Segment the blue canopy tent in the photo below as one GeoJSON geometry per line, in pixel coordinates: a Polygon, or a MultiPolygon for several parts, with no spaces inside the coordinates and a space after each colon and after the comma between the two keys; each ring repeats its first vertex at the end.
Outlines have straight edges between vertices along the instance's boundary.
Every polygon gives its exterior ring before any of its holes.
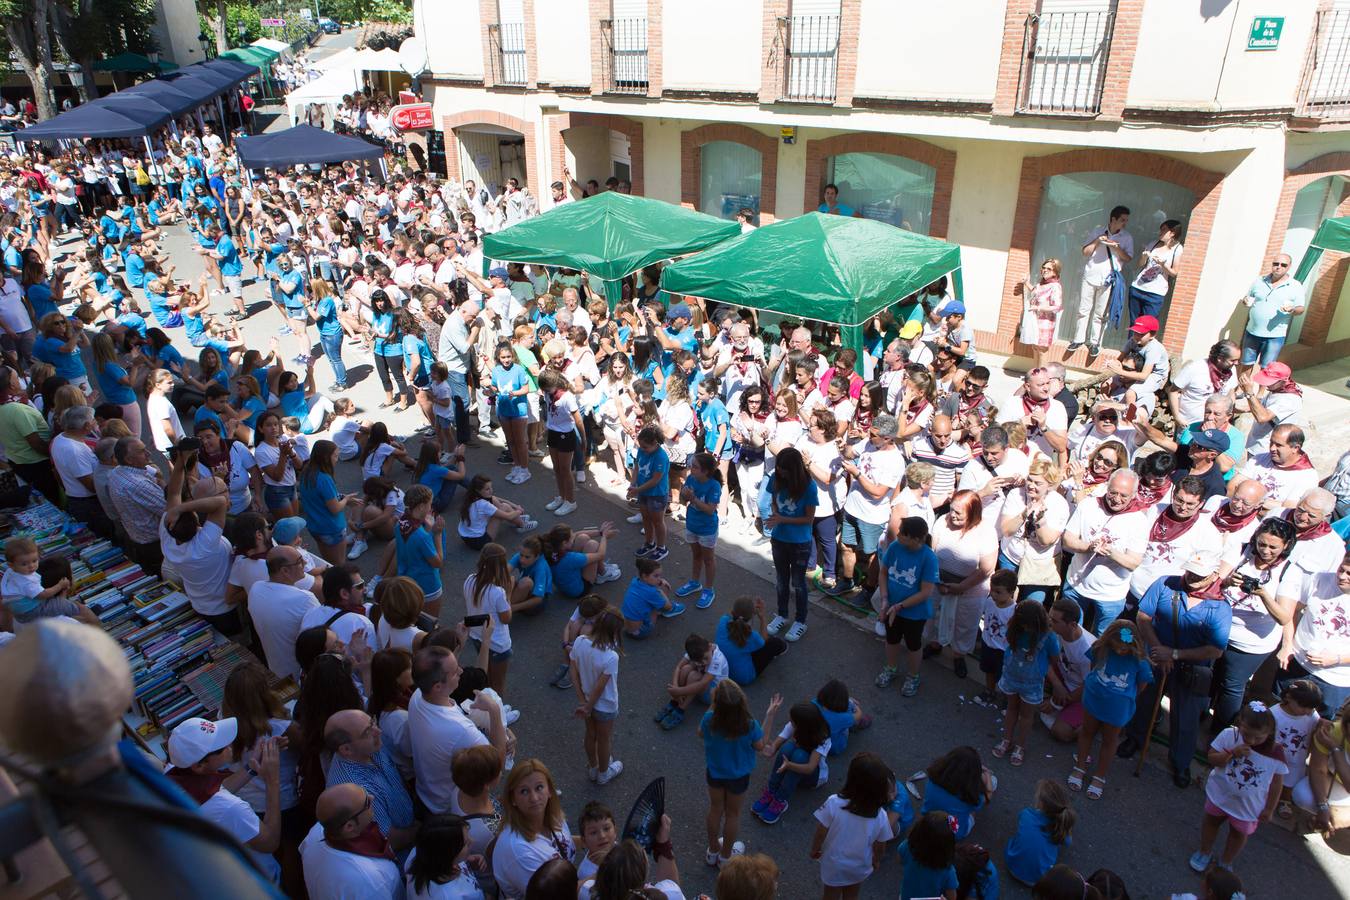
{"type": "Polygon", "coordinates": [[[125,104],[114,107],[105,104],[89,103],[74,108],[45,121],[16,132],[15,139],[22,142],[63,140],[68,139],[146,137],[150,132],[166,123],[171,116],[162,110],[125,104]]]}
{"type": "Polygon", "coordinates": [[[298,125],[283,131],[239,138],[235,146],[240,160],[246,169],[279,168],[304,164],[320,164],[351,161],[379,161],[383,171],[383,148],[359,138],[336,134],[308,125],[298,125]]]}
{"type": "Polygon", "coordinates": [[[119,92],[118,96],[131,96],[151,98],[162,105],[172,109],[174,115],[180,115],[208,101],[213,95],[203,93],[206,87],[205,83],[197,86],[191,81],[178,84],[161,79],[154,79],[139,83],[124,91],[119,92]]]}
{"type": "Polygon", "coordinates": [[[211,60],[188,67],[189,70],[201,69],[218,72],[222,72],[231,76],[235,79],[234,83],[237,84],[262,74],[258,66],[232,59],[218,57],[211,60]]]}

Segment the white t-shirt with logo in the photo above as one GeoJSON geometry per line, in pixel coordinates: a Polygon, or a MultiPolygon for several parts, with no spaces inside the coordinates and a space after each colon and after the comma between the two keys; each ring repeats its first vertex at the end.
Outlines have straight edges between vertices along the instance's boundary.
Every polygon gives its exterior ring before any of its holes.
{"type": "Polygon", "coordinates": [[[1350,687],[1350,663],[1327,667],[1318,667],[1311,664],[1308,658],[1309,653],[1331,653],[1350,659],[1350,595],[1343,593],[1338,585],[1336,571],[1302,576],[1299,603],[1303,605],[1293,637],[1294,656],[1307,670],[1328,683],[1340,687],[1350,687]]]}
{"type": "MultiPolygon", "coordinates": [[[[995,477],[1025,477],[1028,473],[1030,460],[1026,454],[1014,448],[1007,448],[1003,461],[991,471],[979,455],[963,468],[957,490],[971,490],[978,493],[995,477]]],[[[997,522],[1002,512],[1007,495],[1012,493],[1010,488],[1007,493],[1000,491],[993,491],[990,496],[981,498],[982,506],[982,519],[997,522]]]]}
{"type": "MultiPolygon", "coordinates": [[[[1267,795],[1274,777],[1288,774],[1288,764],[1252,750],[1244,756],[1232,758],[1221,766],[1214,769],[1206,780],[1206,796],[1209,801],[1233,818],[1247,822],[1257,822],[1267,803],[1267,795]]],[[[1243,743],[1237,727],[1231,726],[1219,734],[1209,746],[1217,751],[1227,751],[1243,743]]]]}
{"type": "Polygon", "coordinates": [[[1289,469],[1275,468],[1268,452],[1250,455],[1237,472],[1239,476],[1256,480],[1267,488],[1266,503],[1283,504],[1287,502],[1296,501],[1307,491],[1318,486],[1319,478],[1315,468],[1289,469]]]}
{"type": "MultiPolygon", "coordinates": [[[[1172,380],[1172,384],[1178,389],[1178,398],[1179,428],[1191,425],[1203,419],[1205,401],[1214,394],[1206,359],[1192,361],[1183,366],[1172,380]]],[[[1227,376],[1218,393],[1223,394],[1231,392],[1237,384],[1236,367],[1227,376]]]]}
{"type": "MultiPolygon", "coordinates": [[[[1141,599],[1158,578],[1181,574],[1183,564],[1197,553],[1203,552],[1217,555],[1222,553],[1224,548],[1223,538],[1203,511],[1195,513],[1199,519],[1183,534],[1169,541],[1157,541],[1149,539],[1141,562],[1131,575],[1129,591],[1141,599]]],[[[1151,516],[1150,533],[1153,523],[1164,513],[1160,512],[1155,516],[1151,516]]]]}
{"type": "MultiPolygon", "coordinates": [[[[1051,445],[1046,436],[1046,432],[1061,432],[1067,436],[1068,426],[1068,417],[1066,409],[1059,400],[1051,398],[1046,409],[1043,427],[1033,430],[1028,428],[1028,451],[1037,451],[1053,460],[1058,460],[1058,451],[1051,445]]],[[[1000,408],[997,423],[1018,422],[1026,415],[1021,397],[1013,396],[1000,408]]]]}
{"type": "MultiPolygon", "coordinates": [[[[1233,609],[1229,637],[1229,647],[1248,653],[1262,654],[1272,652],[1278,647],[1282,637],[1282,626],[1276,621],[1260,598],[1254,594],[1247,594],[1240,584],[1223,587],[1224,598],[1233,609]]],[[[1253,564],[1252,558],[1237,547],[1231,547],[1223,559],[1224,563],[1232,568],[1237,577],[1253,577],[1273,596],[1278,597],[1285,593],[1280,590],[1281,580],[1290,575],[1297,579],[1299,570],[1287,561],[1282,561],[1267,569],[1260,569],[1253,564]]]]}
{"type": "MultiPolygon", "coordinates": [[[[873,482],[888,488],[894,488],[903,476],[905,468],[905,459],[900,449],[892,445],[884,450],[871,449],[869,444],[856,461],[861,474],[873,482]]],[[[843,507],[846,513],[867,524],[885,524],[890,520],[890,491],[877,499],[865,493],[859,480],[855,479],[843,507]]]]}
{"type": "MultiPolygon", "coordinates": [[[[1078,505],[1069,520],[1065,531],[1090,544],[1102,535],[1109,537],[1115,549],[1128,553],[1142,554],[1147,546],[1151,523],[1148,513],[1140,511],[1107,515],[1100,500],[1090,499],[1078,505]]],[[[1100,601],[1112,602],[1124,600],[1130,585],[1131,571],[1105,556],[1088,551],[1074,553],[1068,573],[1067,584],[1084,596],[1100,601]]]]}

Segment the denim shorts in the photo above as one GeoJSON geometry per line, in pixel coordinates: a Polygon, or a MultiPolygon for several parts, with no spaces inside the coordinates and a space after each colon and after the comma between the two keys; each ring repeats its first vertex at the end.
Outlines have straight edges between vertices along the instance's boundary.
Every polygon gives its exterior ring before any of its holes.
{"type": "Polygon", "coordinates": [[[295,498],[296,489],[295,485],[285,486],[278,486],[264,483],[263,490],[264,502],[269,511],[284,507],[289,507],[295,498]]]}
{"type": "Polygon", "coordinates": [[[686,530],[685,535],[685,542],[691,546],[696,545],[711,549],[716,547],[717,539],[717,534],[705,535],[698,535],[686,530]]]}
{"type": "MultiPolygon", "coordinates": [[[[509,648],[503,651],[489,650],[489,660],[492,662],[505,662],[510,660],[513,655],[513,648],[509,648]]],[[[471,640],[476,650],[481,650],[481,642],[477,640],[471,640]]]]}
{"type": "Polygon", "coordinates": [[[724,790],[733,795],[743,795],[748,789],[750,776],[749,774],[733,779],[724,779],[715,777],[705,771],[706,783],[711,787],[724,790]]]}
{"type": "Polygon", "coordinates": [[[1242,347],[1241,364],[1248,367],[1259,362],[1262,367],[1266,366],[1277,359],[1286,341],[1286,336],[1274,337],[1258,337],[1244,330],[1242,340],[1242,347]]]}
{"type": "Polygon", "coordinates": [[[860,521],[854,516],[845,512],[844,520],[840,534],[842,543],[846,546],[854,547],[868,554],[876,553],[880,539],[886,528],[886,523],[875,524],[860,521]]]}
{"type": "Polygon", "coordinates": [[[610,712],[605,712],[593,709],[590,713],[590,718],[598,722],[603,722],[608,723],[616,720],[619,714],[617,710],[610,712]]]}
{"type": "Polygon", "coordinates": [[[669,505],[669,501],[667,497],[661,496],[643,496],[638,499],[642,509],[657,513],[663,513],[669,505]]]}
{"type": "Polygon", "coordinates": [[[348,534],[345,528],[340,532],[333,534],[315,532],[311,527],[310,532],[317,542],[326,546],[336,546],[346,541],[348,534]]]}

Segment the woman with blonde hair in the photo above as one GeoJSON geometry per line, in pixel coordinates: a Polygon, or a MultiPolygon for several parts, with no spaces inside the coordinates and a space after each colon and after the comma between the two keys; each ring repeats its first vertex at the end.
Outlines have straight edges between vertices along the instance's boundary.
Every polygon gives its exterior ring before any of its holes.
{"type": "Polygon", "coordinates": [[[1046,457],[1040,456],[1031,461],[1025,481],[1006,495],[998,523],[1000,543],[997,568],[1018,572],[1018,599],[1048,602],[1057,595],[1060,582],[1058,566],[1061,536],[1070,514],[1069,503],[1057,489],[1063,477],[1060,469],[1046,457]]]}
{"type": "Polygon", "coordinates": [[[574,852],[574,845],[551,772],[539,759],[518,760],[507,777],[503,795],[503,823],[492,854],[492,871],[502,895],[513,900],[523,899],[531,876],[545,863],[554,858],[570,859],[574,852]]]}
{"type": "MultiPolygon", "coordinates": [[[[1058,259],[1048,257],[1041,264],[1037,281],[1033,283],[1031,276],[1022,284],[1028,312],[1035,318],[1034,366],[1039,367],[1044,353],[1052,346],[1055,336],[1059,315],[1063,308],[1063,293],[1059,278],[1063,267],[1058,259]]],[[[1025,344],[1026,338],[1034,336],[1025,332],[1020,336],[1025,344]]]]}
{"type": "Polygon", "coordinates": [[[112,337],[104,332],[93,337],[92,346],[96,369],[96,377],[101,391],[106,401],[120,406],[122,411],[120,418],[125,422],[133,435],[139,437],[141,430],[140,407],[133,389],[134,378],[140,372],[130,372],[122,366],[112,337]]]}

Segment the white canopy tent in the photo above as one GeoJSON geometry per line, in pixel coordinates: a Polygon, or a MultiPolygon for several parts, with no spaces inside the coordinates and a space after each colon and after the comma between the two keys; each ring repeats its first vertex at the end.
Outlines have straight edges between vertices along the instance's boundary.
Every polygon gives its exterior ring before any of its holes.
{"type": "Polygon", "coordinates": [[[261,38],[252,42],[252,46],[259,46],[279,54],[284,57],[289,56],[292,49],[290,44],[279,40],[268,38],[261,38]]]}
{"type": "Polygon", "coordinates": [[[328,71],[318,78],[303,85],[286,95],[286,101],[292,125],[303,122],[331,130],[335,115],[335,108],[344,95],[351,94],[360,89],[360,80],[353,69],[328,71]],[[312,121],[312,106],[321,109],[321,121],[312,121]]]}
{"type": "Polygon", "coordinates": [[[342,70],[353,70],[359,68],[353,61],[361,51],[352,47],[348,47],[315,63],[313,67],[321,71],[342,70]]]}
{"type": "Polygon", "coordinates": [[[388,48],[378,50],[367,48],[360,51],[352,58],[343,64],[362,71],[377,71],[400,72],[404,71],[403,62],[398,51],[388,48]]]}

